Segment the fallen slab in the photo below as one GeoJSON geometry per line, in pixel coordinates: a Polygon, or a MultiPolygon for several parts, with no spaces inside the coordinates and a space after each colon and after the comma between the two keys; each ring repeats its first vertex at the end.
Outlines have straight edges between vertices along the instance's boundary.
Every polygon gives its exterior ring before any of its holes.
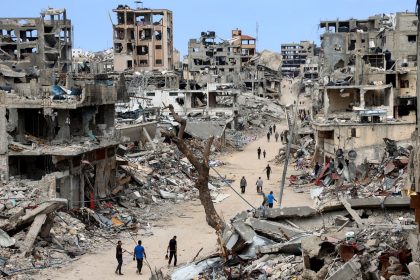
{"type": "Polygon", "coordinates": [[[327,279],[328,280],[351,280],[356,278],[356,277],[360,272],[361,265],[359,261],[354,258],[352,259],[346,263],[327,279]]]}
{"type": "Polygon", "coordinates": [[[19,231],[24,228],[30,225],[38,215],[43,214],[48,214],[53,212],[66,206],[67,206],[67,199],[55,198],[40,204],[37,208],[26,211],[25,215],[21,216],[17,221],[10,221],[2,226],[1,229],[7,232],[15,231],[19,231]]]}
{"type": "Polygon", "coordinates": [[[266,209],[266,217],[269,219],[277,219],[296,218],[303,218],[315,216],[318,212],[316,210],[310,207],[306,206],[301,206],[303,207],[298,207],[276,208],[272,208],[266,209]]]}
{"type": "Polygon", "coordinates": [[[15,240],[8,235],[7,233],[0,229],[0,247],[10,247],[14,245],[15,245],[15,240]]]}
{"type": "Polygon", "coordinates": [[[340,201],[346,209],[347,211],[352,217],[355,220],[359,227],[364,227],[364,223],[359,215],[356,211],[352,209],[352,207],[348,201],[344,198],[343,199],[341,196],[340,201]]]}
{"type": "MultiPolygon", "coordinates": [[[[353,209],[358,209],[379,208],[410,208],[410,197],[368,197],[370,198],[365,198],[349,199],[347,200],[353,209]]],[[[340,201],[336,200],[337,201],[329,201],[317,209],[320,211],[323,212],[328,212],[345,209],[343,205],[340,201]]]]}
{"type": "Polygon", "coordinates": [[[268,221],[252,218],[246,220],[246,224],[250,225],[257,233],[261,235],[269,238],[275,241],[280,242],[291,239],[291,237],[304,233],[304,231],[295,228],[290,226],[270,221],[268,221]]]}
{"type": "Polygon", "coordinates": [[[35,217],[35,218],[26,236],[22,246],[21,245],[21,250],[24,255],[27,256],[27,255],[30,251],[37,237],[41,230],[41,229],[47,218],[47,214],[40,214],[35,217]]]}
{"type": "Polygon", "coordinates": [[[244,240],[245,244],[252,244],[255,236],[257,235],[253,229],[242,221],[235,221],[232,225],[235,230],[243,240],[244,240]]]}

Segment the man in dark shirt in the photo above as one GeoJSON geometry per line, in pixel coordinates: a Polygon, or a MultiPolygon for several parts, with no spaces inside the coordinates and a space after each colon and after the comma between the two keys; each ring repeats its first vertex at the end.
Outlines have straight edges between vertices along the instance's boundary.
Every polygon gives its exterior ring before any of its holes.
{"type": "Polygon", "coordinates": [[[168,266],[170,266],[173,257],[174,259],[174,266],[176,266],[177,262],[177,245],[176,236],[174,236],[169,242],[168,249],[167,247],[167,252],[169,252],[169,259],[168,266]]]}
{"type": "Polygon", "coordinates": [[[117,268],[115,272],[116,274],[123,275],[121,271],[122,266],[123,262],[123,257],[122,242],[120,241],[118,241],[116,249],[116,257],[118,264],[117,268]]]}

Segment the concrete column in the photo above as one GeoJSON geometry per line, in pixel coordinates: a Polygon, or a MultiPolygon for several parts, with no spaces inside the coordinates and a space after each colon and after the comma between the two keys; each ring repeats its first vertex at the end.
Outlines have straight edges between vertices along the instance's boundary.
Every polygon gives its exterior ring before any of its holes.
{"type": "Polygon", "coordinates": [[[361,108],[365,108],[365,94],[366,90],[362,89],[360,89],[360,106],[361,108]]]}

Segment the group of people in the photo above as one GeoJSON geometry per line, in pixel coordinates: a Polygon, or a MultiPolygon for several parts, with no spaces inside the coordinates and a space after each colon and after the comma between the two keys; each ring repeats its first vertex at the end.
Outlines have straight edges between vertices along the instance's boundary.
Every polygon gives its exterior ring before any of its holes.
{"type": "Polygon", "coordinates": [[[271,135],[274,133],[275,141],[278,142],[279,136],[280,136],[278,132],[276,132],[276,126],[275,123],[272,127],[270,124],[269,129],[267,133],[267,141],[270,142],[271,135]]]}
{"type": "MultiPolygon", "coordinates": [[[[140,239],[135,247],[133,254],[133,261],[136,260],[137,262],[137,267],[136,274],[142,274],[143,261],[147,258],[146,254],[145,249],[142,245],[142,241],[140,239]]],[[[169,243],[165,257],[165,259],[169,259],[168,264],[169,268],[173,258],[175,267],[177,263],[177,246],[176,235],[169,241],[169,243]]],[[[118,241],[116,248],[116,258],[118,264],[115,273],[119,275],[125,275],[122,273],[123,257],[123,251],[127,252],[122,247],[122,242],[118,241]]]]}

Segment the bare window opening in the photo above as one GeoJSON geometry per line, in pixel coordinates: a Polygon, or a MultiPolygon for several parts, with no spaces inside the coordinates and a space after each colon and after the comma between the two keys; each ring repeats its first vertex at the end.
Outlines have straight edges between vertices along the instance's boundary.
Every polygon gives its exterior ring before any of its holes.
{"type": "Polygon", "coordinates": [[[409,80],[400,80],[400,88],[409,88],[409,80]]]}
{"type": "Polygon", "coordinates": [[[163,25],[163,14],[153,14],[153,24],[156,25],[163,25]]]}
{"type": "Polygon", "coordinates": [[[162,65],[162,60],[161,59],[157,59],[155,63],[157,65],[162,65]]]}
{"type": "Polygon", "coordinates": [[[141,29],[139,36],[141,40],[150,40],[152,37],[152,30],[150,29],[143,29],[142,31],[141,29]]]}
{"type": "Polygon", "coordinates": [[[351,137],[357,137],[356,132],[356,128],[351,128],[351,137]]]}
{"type": "Polygon", "coordinates": [[[417,55],[408,55],[407,58],[408,61],[411,62],[416,62],[417,60],[417,55]]]}
{"type": "Polygon", "coordinates": [[[136,24],[139,26],[145,25],[146,24],[146,20],[144,15],[138,15],[140,16],[136,16],[136,24]]]}
{"type": "Polygon", "coordinates": [[[132,60],[128,60],[127,63],[127,67],[128,69],[132,69],[133,65],[133,61],[132,60]]]}
{"type": "Polygon", "coordinates": [[[156,45],[155,49],[156,47],[156,50],[158,50],[162,49],[162,45],[156,45]]]}
{"type": "Polygon", "coordinates": [[[133,44],[132,43],[128,43],[127,46],[127,52],[128,54],[132,54],[133,52],[133,44]]]}
{"type": "Polygon", "coordinates": [[[178,92],[171,92],[170,91],[169,96],[178,96],[178,92]]]}
{"type": "Polygon", "coordinates": [[[124,40],[125,34],[124,29],[120,28],[116,29],[115,28],[115,33],[114,35],[116,39],[120,40],[124,40]]]}
{"type": "Polygon", "coordinates": [[[162,32],[160,31],[155,31],[154,34],[156,40],[161,40],[162,38],[162,32]]]}
{"type": "Polygon", "coordinates": [[[146,96],[150,97],[154,97],[155,96],[155,92],[148,92],[147,91],[146,96]]]}
{"type": "Polygon", "coordinates": [[[120,43],[115,43],[114,45],[114,49],[115,53],[121,53],[123,49],[122,44],[120,43]]]}
{"type": "Polygon", "coordinates": [[[125,24],[125,22],[124,13],[117,13],[117,18],[118,24],[125,24]]]}
{"type": "Polygon", "coordinates": [[[128,35],[129,39],[134,40],[135,38],[135,34],[134,29],[128,29],[128,35]]]}
{"type": "Polygon", "coordinates": [[[334,65],[334,69],[336,70],[344,67],[345,65],[344,61],[341,59],[334,65]]]}
{"type": "Polygon", "coordinates": [[[140,66],[147,66],[148,64],[148,60],[140,60],[140,66]]]}
{"type": "Polygon", "coordinates": [[[356,42],[356,40],[351,40],[349,45],[348,48],[349,51],[355,50],[356,42]]]}
{"type": "Polygon", "coordinates": [[[148,46],[137,46],[137,55],[145,55],[149,53],[149,49],[148,46]]]}
{"type": "Polygon", "coordinates": [[[415,35],[407,35],[407,38],[408,42],[416,42],[417,36],[415,35]]]}
{"type": "Polygon", "coordinates": [[[134,13],[127,13],[127,24],[129,25],[133,25],[134,23],[134,13]]]}

